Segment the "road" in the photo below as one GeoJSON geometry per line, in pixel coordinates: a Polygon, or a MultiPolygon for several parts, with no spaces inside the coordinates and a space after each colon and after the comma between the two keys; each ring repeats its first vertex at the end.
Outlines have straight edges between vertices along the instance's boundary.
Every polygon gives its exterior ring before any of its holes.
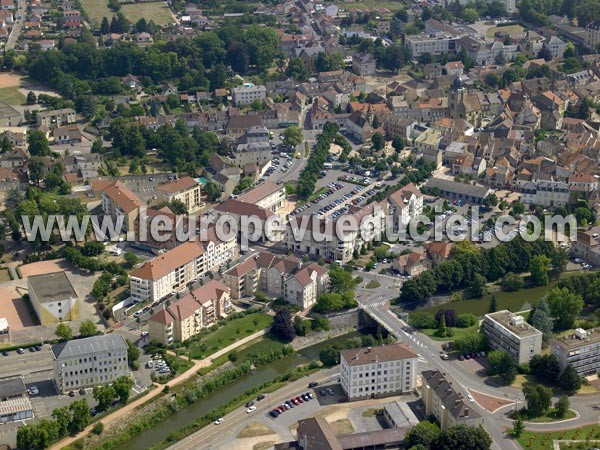
{"type": "MultiPolygon", "coordinates": [[[[210,425],[205,427],[173,445],[168,449],[173,450],[186,450],[190,449],[199,450],[206,450],[220,447],[214,447],[215,441],[221,441],[232,437],[233,434],[240,431],[231,424],[240,425],[240,423],[249,417],[244,407],[240,407],[224,417],[224,421],[220,426],[210,425]]],[[[266,399],[256,404],[257,410],[253,412],[251,417],[267,414],[273,407],[282,403],[291,397],[307,391],[307,384],[312,381],[321,383],[338,377],[339,367],[320,371],[308,377],[305,377],[291,383],[271,394],[268,394],[266,399]]]]}
{"type": "Polygon", "coordinates": [[[11,30],[11,32],[6,43],[5,48],[6,50],[13,49],[15,46],[23,28],[25,14],[26,14],[26,0],[17,0],[17,10],[15,13],[15,21],[11,30]],[[18,18],[20,14],[21,18],[19,20],[18,18]]]}

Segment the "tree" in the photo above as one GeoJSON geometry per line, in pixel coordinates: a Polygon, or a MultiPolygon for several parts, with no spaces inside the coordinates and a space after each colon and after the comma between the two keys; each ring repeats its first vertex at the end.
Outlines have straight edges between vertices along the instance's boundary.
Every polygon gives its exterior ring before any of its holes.
{"type": "Polygon", "coordinates": [[[531,274],[531,278],[535,285],[540,286],[544,286],[548,284],[549,278],[548,273],[550,266],[551,259],[544,255],[537,255],[530,259],[529,270],[531,274]]]}
{"type": "Polygon", "coordinates": [[[69,424],[71,420],[71,413],[68,406],[57,408],[53,410],[52,414],[53,420],[58,424],[59,435],[65,435],[68,431],[69,424]]]}
{"type": "Polygon", "coordinates": [[[407,432],[404,442],[404,448],[411,448],[415,446],[422,446],[429,449],[431,445],[440,435],[440,427],[434,423],[424,420],[419,423],[407,432]]]}
{"type": "Polygon", "coordinates": [[[560,366],[555,355],[551,354],[549,355],[534,355],[529,363],[531,372],[533,374],[540,379],[552,383],[556,382],[560,372],[560,366]]]}
{"type": "Polygon", "coordinates": [[[515,202],[512,209],[512,215],[515,216],[519,216],[525,213],[525,207],[523,203],[519,202],[515,202]]]}
{"type": "Polygon", "coordinates": [[[125,404],[129,397],[132,386],[133,387],[134,383],[133,379],[128,376],[122,376],[116,379],[115,379],[112,386],[113,386],[115,393],[118,397],[121,403],[125,404]]]}
{"type": "Polygon", "coordinates": [[[41,181],[45,178],[46,174],[46,167],[45,162],[43,158],[39,156],[34,156],[29,159],[28,168],[29,180],[39,187],[41,181]]]}
{"type": "Polygon", "coordinates": [[[45,133],[39,130],[29,129],[27,138],[28,144],[28,148],[31,156],[47,156],[51,154],[51,151],[45,133]]]}
{"type": "Polygon", "coordinates": [[[462,18],[468,23],[472,23],[476,22],[479,18],[479,14],[475,8],[466,8],[463,12],[462,18]]]}
{"type": "Polygon", "coordinates": [[[527,410],[530,417],[539,417],[546,414],[551,404],[552,394],[552,390],[542,385],[531,386],[527,385],[523,387],[523,391],[527,404],[527,410]]]}
{"type": "Polygon", "coordinates": [[[98,403],[96,409],[101,412],[105,411],[110,408],[112,402],[116,399],[117,395],[114,388],[109,384],[94,386],[93,393],[94,398],[98,403]]]}
{"type": "Polygon", "coordinates": [[[522,434],[524,430],[525,429],[523,420],[519,417],[514,421],[513,428],[513,435],[515,438],[519,438],[522,434]]]}
{"type": "Polygon", "coordinates": [[[82,431],[90,423],[91,419],[90,409],[88,403],[86,399],[84,399],[75,401],[68,406],[72,414],[72,419],[69,425],[69,430],[72,434],[76,434],[82,431]]]}
{"type": "Polygon", "coordinates": [[[509,354],[501,350],[495,350],[488,353],[488,362],[493,371],[497,374],[500,382],[505,385],[511,384],[516,376],[517,373],[514,360],[509,354]]]}
{"type": "Polygon", "coordinates": [[[288,145],[295,147],[303,141],[303,137],[302,132],[300,128],[296,126],[290,126],[284,130],[283,135],[283,142],[288,145]]]}
{"type": "Polygon", "coordinates": [[[480,297],[484,295],[486,291],[486,286],[487,282],[486,278],[482,275],[477,272],[474,276],[469,289],[470,296],[476,298],[480,297]]]}
{"type": "Polygon", "coordinates": [[[565,395],[561,395],[563,396],[560,396],[556,404],[555,403],[555,408],[556,416],[559,418],[564,418],[569,410],[570,406],[569,397],[565,395]]]}
{"type": "Polygon", "coordinates": [[[440,320],[439,321],[438,328],[436,334],[439,337],[445,338],[445,337],[449,336],[449,331],[446,325],[446,323],[445,316],[441,316],[440,320]]]}
{"type": "Polygon", "coordinates": [[[123,265],[126,269],[130,269],[134,267],[138,260],[138,257],[133,252],[129,251],[123,255],[124,261],[123,265]]]}
{"type": "Polygon", "coordinates": [[[553,288],[546,298],[550,310],[551,316],[555,319],[554,324],[554,330],[558,331],[573,328],[576,319],[583,307],[583,301],[581,296],[571,292],[566,288],[553,288]]]}
{"type": "Polygon", "coordinates": [[[569,394],[573,394],[578,391],[581,386],[582,381],[574,368],[568,364],[558,378],[557,383],[559,387],[569,394]]]}
{"type": "Polygon", "coordinates": [[[495,294],[493,294],[490,300],[490,304],[488,309],[488,313],[493,313],[497,311],[497,302],[495,294]]]}
{"type": "Polygon", "coordinates": [[[278,338],[286,342],[290,342],[294,339],[296,335],[294,327],[292,321],[290,311],[287,309],[280,309],[276,314],[273,320],[271,328],[271,333],[278,338]]]}
{"type": "Polygon", "coordinates": [[[492,439],[482,426],[476,427],[472,427],[468,425],[458,425],[448,428],[442,431],[437,439],[433,444],[431,448],[435,450],[487,450],[491,447],[492,439]]]}
{"type": "Polygon", "coordinates": [[[405,146],[405,142],[403,138],[398,135],[393,138],[392,143],[392,147],[398,152],[399,152],[403,150],[405,146]]]}
{"type": "Polygon", "coordinates": [[[485,335],[477,332],[466,334],[458,336],[454,341],[454,348],[460,352],[469,353],[476,352],[480,351],[486,347],[487,341],[485,335]]]}
{"type": "Polygon", "coordinates": [[[552,335],[554,324],[549,312],[549,308],[546,301],[543,297],[537,303],[534,311],[530,315],[528,321],[530,324],[543,333],[543,342],[548,343],[552,335]]]}
{"type": "Polygon", "coordinates": [[[330,287],[331,291],[341,293],[354,288],[356,284],[352,277],[352,272],[340,267],[336,266],[331,266],[329,269],[330,287]]]}
{"type": "Polygon", "coordinates": [[[8,137],[5,135],[2,140],[2,143],[0,149],[0,153],[4,154],[12,151],[12,145],[8,137]]]}
{"type": "Polygon", "coordinates": [[[59,323],[56,328],[55,333],[55,335],[64,340],[68,340],[72,339],[72,331],[68,324],[64,323],[59,323]]]}
{"type": "Polygon", "coordinates": [[[93,321],[89,320],[85,320],[81,322],[79,329],[79,333],[81,337],[86,337],[93,336],[99,333],[93,321]]]}
{"type": "Polygon", "coordinates": [[[110,26],[108,20],[106,16],[104,16],[101,23],[100,31],[101,35],[108,35],[110,31],[110,26]]]}
{"type": "Polygon", "coordinates": [[[127,338],[126,341],[128,348],[127,352],[128,358],[128,364],[133,370],[137,370],[139,367],[139,362],[138,362],[140,355],[140,349],[132,342],[127,338]]]}
{"type": "Polygon", "coordinates": [[[213,202],[219,199],[221,195],[222,192],[218,185],[211,181],[210,181],[204,186],[204,190],[206,193],[208,200],[213,202]]]}
{"type": "Polygon", "coordinates": [[[485,207],[490,209],[494,207],[498,204],[498,199],[495,193],[490,193],[484,198],[482,202],[485,207]]]}
{"type": "Polygon", "coordinates": [[[383,149],[385,145],[385,139],[381,133],[377,132],[375,133],[374,133],[372,137],[372,141],[373,147],[375,151],[379,151],[383,149]]]}
{"type": "Polygon", "coordinates": [[[286,76],[293,78],[297,82],[303,82],[307,80],[310,74],[310,72],[306,66],[305,62],[299,58],[291,58],[288,64],[286,72],[286,76]]]}
{"type": "Polygon", "coordinates": [[[34,92],[30,91],[29,91],[27,95],[26,101],[27,105],[32,105],[36,104],[37,100],[37,98],[34,92]]]}
{"type": "Polygon", "coordinates": [[[122,8],[121,7],[119,0],[108,0],[108,7],[113,11],[118,11],[122,8]]]}
{"type": "Polygon", "coordinates": [[[456,312],[452,309],[441,309],[436,312],[435,318],[439,327],[439,322],[444,318],[446,326],[451,327],[456,327],[457,323],[457,317],[456,312]]]}
{"type": "Polygon", "coordinates": [[[324,365],[328,367],[332,367],[340,363],[340,351],[332,347],[328,347],[320,351],[319,355],[319,359],[324,365]]]}
{"type": "Polygon", "coordinates": [[[509,271],[502,279],[500,283],[501,287],[503,291],[509,291],[507,292],[515,291],[523,287],[524,283],[523,279],[520,275],[510,272],[509,271]]]}

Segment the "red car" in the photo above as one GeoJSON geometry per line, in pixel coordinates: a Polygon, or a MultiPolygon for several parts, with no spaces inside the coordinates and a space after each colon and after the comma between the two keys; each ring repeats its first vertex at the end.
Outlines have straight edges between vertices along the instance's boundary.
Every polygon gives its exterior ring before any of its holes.
{"type": "Polygon", "coordinates": [[[296,396],[298,397],[295,397],[295,401],[296,399],[299,403],[303,403],[304,401],[300,396],[296,396]]]}

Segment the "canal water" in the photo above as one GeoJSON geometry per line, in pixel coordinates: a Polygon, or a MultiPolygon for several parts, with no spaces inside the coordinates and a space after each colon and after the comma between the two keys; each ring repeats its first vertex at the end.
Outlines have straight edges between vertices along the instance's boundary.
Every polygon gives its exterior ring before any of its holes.
{"type": "Polygon", "coordinates": [[[246,374],[235,381],[210,394],[197,402],[173,414],[150,429],[143,431],[137,436],[117,446],[115,450],[144,450],[165,439],[170,432],[175,431],[204,416],[214,409],[226,404],[232,399],[255,387],[259,386],[287,372],[300,365],[306,364],[312,360],[318,360],[320,350],[334,343],[345,341],[350,338],[361,336],[361,332],[352,332],[303,349],[294,354],[272,362],[246,374]]]}

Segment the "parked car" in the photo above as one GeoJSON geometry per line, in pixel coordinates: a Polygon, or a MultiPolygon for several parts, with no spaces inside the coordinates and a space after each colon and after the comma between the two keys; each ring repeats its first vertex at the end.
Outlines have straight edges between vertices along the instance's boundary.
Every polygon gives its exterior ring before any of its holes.
{"type": "Polygon", "coordinates": [[[259,394],[256,399],[256,401],[260,401],[264,399],[266,397],[265,394],[259,394]]]}
{"type": "Polygon", "coordinates": [[[221,417],[214,421],[214,423],[215,425],[219,425],[224,422],[224,418],[221,417]]]}
{"type": "Polygon", "coordinates": [[[246,411],[246,413],[251,413],[257,409],[257,407],[255,406],[250,406],[246,411]]]}
{"type": "Polygon", "coordinates": [[[334,395],[334,391],[330,388],[327,388],[326,391],[328,395],[332,396],[334,395]]]}
{"type": "Polygon", "coordinates": [[[17,351],[18,354],[24,354],[25,352],[26,351],[22,348],[19,348],[17,351]]]}
{"type": "Polygon", "coordinates": [[[35,386],[31,386],[28,390],[29,395],[38,395],[39,393],[39,391],[37,387],[35,386]]]}
{"type": "Polygon", "coordinates": [[[323,389],[322,389],[318,391],[319,396],[326,396],[327,394],[325,390],[323,389]]]}
{"type": "Polygon", "coordinates": [[[9,352],[7,351],[3,351],[2,354],[4,356],[9,356],[9,352]]]}
{"type": "Polygon", "coordinates": [[[459,359],[460,361],[464,361],[465,357],[461,354],[460,356],[459,354],[459,359]]]}
{"type": "Polygon", "coordinates": [[[245,406],[247,408],[248,408],[255,405],[255,402],[254,401],[250,401],[246,403],[245,406]]]}
{"type": "Polygon", "coordinates": [[[280,413],[275,409],[271,410],[268,414],[273,418],[277,418],[278,417],[280,413]]]}

